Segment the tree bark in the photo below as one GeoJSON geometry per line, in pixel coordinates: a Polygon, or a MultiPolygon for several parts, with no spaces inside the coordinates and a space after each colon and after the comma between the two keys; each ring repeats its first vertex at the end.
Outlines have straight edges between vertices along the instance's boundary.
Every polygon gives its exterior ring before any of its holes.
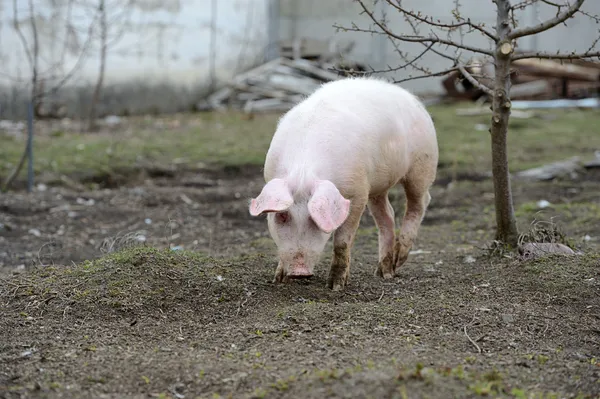
{"type": "Polygon", "coordinates": [[[495,64],[495,79],[492,103],[491,146],[492,152],[492,168],[494,185],[496,218],[497,226],[496,239],[509,246],[517,247],[518,234],[514,212],[508,162],[507,139],[511,104],[509,96],[510,86],[510,68],[511,58],[514,48],[508,37],[510,32],[509,18],[510,4],[507,0],[496,0],[498,11],[496,28],[499,39],[496,44],[496,48],[494,56],[495,64]]]}
{"type": "Polygon", "coordinates": [[[92,97],[88,119],[88,130],[92,131],[96,129],[97,107],[99,101],[104,79],[106,63],[107,45],[107,26],[106,19],[105,0],[99,0],[99,4],[98,8],[100,13],[101,46],[100,57],[100,63],[99,74],[92,97]]]}

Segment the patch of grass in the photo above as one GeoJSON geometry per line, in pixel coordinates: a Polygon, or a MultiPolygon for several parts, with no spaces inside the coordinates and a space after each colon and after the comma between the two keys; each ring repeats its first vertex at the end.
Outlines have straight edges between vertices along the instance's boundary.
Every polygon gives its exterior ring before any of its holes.
{"type": "MultiPolygon", "coordinates": [[[[175,164],[193,167],[199,163],[226,166],[261,165],[277,122],[279,115],[263,115],[252,120],[245,119],[242,114],[234,112],[197,115],[183,115],[161,118],[181,121],[182,127],[175,129],[161,129],[151,126],[142,118],[130,118],[128,127],[118,127],[119,131],[114,134],[83,134],[71,132],[63,132],[59,135],[37,135],[34,141],[35,169],[36,173],[51,173],[56,175],[107,174],[121,170],[135,170],[148,164],[169,165],[175,164]]],[[[6,176],[17,162],[24,147],[24,141],[4,137],[0,150],[0,176],[6,176]]]]}
{"type": "MultiPolygon", "coordinates": [[[[594,111],[578,110],[564,110],[535,111],[537,116],[526,120],[511,118],[509,126],[508,153],[511,172],[539,166],[546,163],[574,156],[592,156],[590,149],[600,147],[600,136],[595,133],[595,127],[600,121],[600,114],[594,111]]],[[[472,103],[465,102],[449,106],[439,105],[429,107],[437,129],[440,148],[440,162],[450,168],[454,166],[460,172],[471,170],[481,172],[491,170],[491,149],[490,136],[487,129],[490,125],[491,114],[487,116],[456,116],[456,108],[473,107],[472,103]],[[477,130],[476,125],[486,126],[485,130],[477,130]]]]}
{"type": "Polygon", "coordinates": [[[567,220],[574,224],[587,224],[600,219],[600,204],[593,202],[578,202],[553,204],[546,208],[540,209],[536,202],[526,202],[519,205],[515,211],[516,217],[537,217],[545,215],[558,219],[567,220]]]}
{"type": "Polygon", "coordinates": [[[560,227],[559,225],[552,220],[548,221],[538,220],[534,220],[530,225],[529,229],[520,234],[519,241],[519,245],[526,243],[560,243],[568,246],[572,246],[572,244],[560,227]]]}
{"type": "MultiPolygon", "coordinates": [[[[36,173],[54,176],[109,175],[118,172],[133,171],[152,165],[165,166],[180,165],[195,169],[199,164],[225,166],[262,165],[280,114],[258,115],[250,121],[242,113],[232,111],[223,113],[183,114],[159,118],[133,117],[128,119],[125,126],[117,127],[115,133],[85,134],[62,131],[51,134],[37,134],[34,143],[36,173]],[[172,128],[160,127],[176,125],[180,126],[172,128]]],[[[537,111],[540,116],[525,120],[511,119],[509,138],[509,163],[512,171],[533,167],[555,160],[589,153],[591,148],[600,148],[600,137],[593,128],[600,123],[600,115],[594,111],[576,110],[537,111]]],[[[491,152],[489,132],[475,129],[476,125],[489,125],[490,116],[458,117],[455,109],[473,104],[464,103],[451,105],[437,105],[429,108],[437,127],[441,169],[453,174],[477,174],[491,170],[491,152]]],[[[4,137],[0,152],[0,176],[6,176],[16,163],[24,147],[24,141],[4,137]]]]}

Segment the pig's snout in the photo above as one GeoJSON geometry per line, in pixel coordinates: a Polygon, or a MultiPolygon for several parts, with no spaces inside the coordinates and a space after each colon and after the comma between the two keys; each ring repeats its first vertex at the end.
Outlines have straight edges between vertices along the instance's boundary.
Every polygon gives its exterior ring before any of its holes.
{"type": "Polygon", "coordinates": [[[296,278],[307,278],[312,276],[313,274],[309,267],[307,266],[304,255],[300,253],[296,253],[293,258],[287,274],[289,277],[296,278]]]}

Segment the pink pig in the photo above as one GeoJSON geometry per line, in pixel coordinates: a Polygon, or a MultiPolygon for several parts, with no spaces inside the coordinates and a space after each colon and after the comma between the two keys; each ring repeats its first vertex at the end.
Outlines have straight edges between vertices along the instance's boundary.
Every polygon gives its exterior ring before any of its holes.
{"type": "Polygon", "coordinates": [[[258,197],[250,201],[249,211],[252,216],[267,214],[268,228],[278,248],[279,259],[274,282],[286,282],[289,278],[310,277],[330,236],[334,233],[334,252],[328,279],[328,287],[336,291],[343,290],[348,282],[352,244],[363,212],[368,207],[378,227],[379,255],[377,274],[386,279],[392,278],[399,267],[406,261],[430,201],[429,189],[435,179],[438,160],[438,148],[435,128],[430,116],[420,101],[406,90],[390,83],[372,78],[347,78],[325,84],[285,114],[280,120],[266,156],[264,175],[266,183],[258,197]],[[394,212],[388,198],[388,190],[399,183],[403,185],[407,199],[401,232],[396,240],[394,212]]]}

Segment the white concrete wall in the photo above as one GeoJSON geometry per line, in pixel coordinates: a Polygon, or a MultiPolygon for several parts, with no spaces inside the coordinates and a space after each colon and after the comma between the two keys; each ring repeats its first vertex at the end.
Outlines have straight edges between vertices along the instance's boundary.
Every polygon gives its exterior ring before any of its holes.
{"type": "MultiPolygon", "coordinates": [[[[355,39],[356,45],[352,58],[368,64],[377,70],[383,69],[388,65],[394,67],[405,63],[388,40],[380,36],[364,33],[335,31],[334,24],[350,28],[354,22],[361,28],[369,28],[372,24],[368,16],[360,15],[361,8],[354,0],[280,0],[281,17],[280,22],[281,38],[289,40],[300,37],[325,40],[333,37],[355,39]]],[[[599,34],[598,24],[586,17],[580,15],[567,23],[537,36],[524,38],[518,43],[520,49],[554,52],[561,50],[566,52],[587,50],[599,34]]],[[[443,22],[451,22],[454,0],[403,0],[402,4],[405,8],[421,12],[443,22]]],[[[484,22],[492,31],[496,23],[495,6],[490,0],[460,0],[462,15],[474,21],[484,22]]],[[[537,8],[529,7],[518,15],[521,24],[531,24],[553,17],[556,9],[548,5],[540,4],[537,8]]],[[[386,3],[380,0],[377,9],[379,16],[385,8],[389,26],[394,32],[411,35],[413,30],[390,5],[382,6],[386,3]]],[[[441,92],[440,77],[403,83],[414,92],[441,92]]],[[[434,54],[429,54],[420,59],[420,64],[434,72],[452,66],[449,62],[434,54]]],[[[485,37],[478,33],[472,33],[464,37],[464,43],[491,49],[490,44],[485,37]]],[[[402,43],[400,50],[416,57],[424,48],[421,44],[402,43]]],[[[420,72],[407,68],[385,76],[397,80],[420,74],[420,72]]],[[[594,15],[600,15],[600,0],[587,0],[582,9],[594,15]]],[[[423,25],[420,33],[425,35],[428,31],[423,25]]],[[[596,50],[600,50],[600,44],[595,45],[596,50]]]]}
{"type": "MultiPolygon", "coordinates": [[[[142,106],[168,110],[175,104],[184,103],[163,94],[167,87],[174,96],[178,92],[189,101],[189,96],[207,86],[210,62],[211,0],[106,0],[109,25],[109,42],[114,41],[108,51],[106,75],[107,96],[128,97],[142,96],[139,101],[142,106]],[[158,92],[152,88],[161,88],[158,92]]],[[[48,80],[47,89],[62,78],[76,65],[80,65],[62,92],[67,93],[73,86],[90,88],[97,77],[99,65],[99,24],[92,22],[99,0],[74,0],[33,0],[40,45],[40,77],[48,80]],[[90,24],[95,28],[93,39],[88,43],[90,24]],[[84,50],[87,55],[77,64],[78,60],[84,50]]],[[[268,42],[267,33],[267,0],[217,0],[216,33],[216,69],[218,78],[225,79],[236,72],[262,62],[268,42]]],[[[6,110],[11,100],[6,93],[6,86],[14,91],[27,91],[31,73],[24,47],[13,26],[14,15],[13,0],[0,0],[0,86],[4,87],[4,95],[0,94],[0,102],[6,110]]],[[[28,1],[17,0],[19,23],[28,43],[29,52],[33,47],[28,1]]]]}

